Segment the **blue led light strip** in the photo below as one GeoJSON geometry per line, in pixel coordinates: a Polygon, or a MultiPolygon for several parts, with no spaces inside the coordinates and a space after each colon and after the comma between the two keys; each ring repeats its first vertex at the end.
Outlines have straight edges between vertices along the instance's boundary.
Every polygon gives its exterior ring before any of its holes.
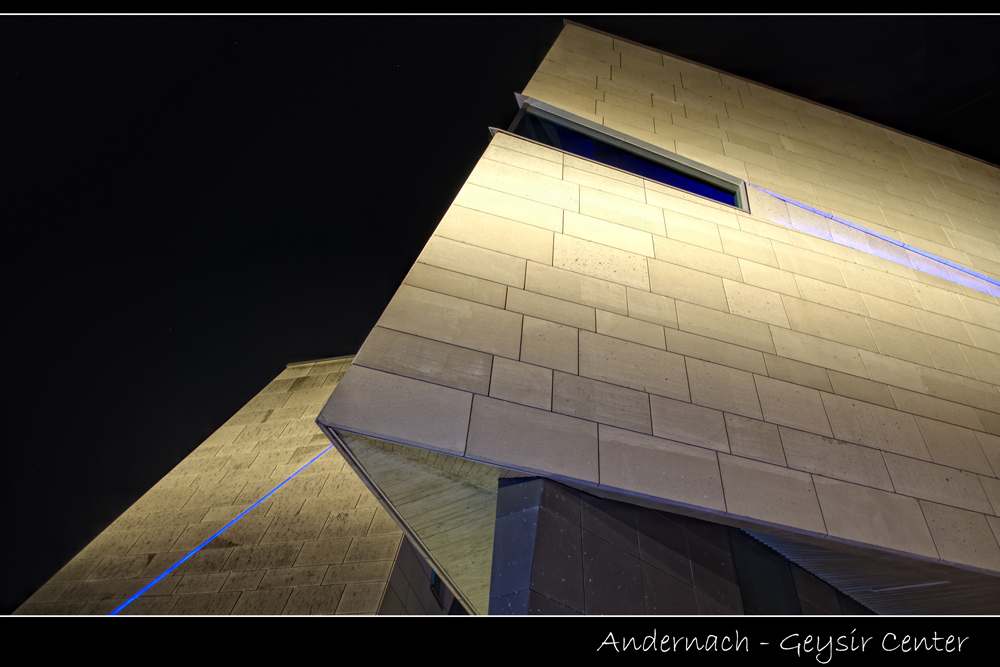
{"type": "Polygon", "coordinates": [[[176,563],[150,582],[108,615],[116,615],[148,590],[206,546],[213,540],[224,532],[263,501],[282,487],[335,446],[332,444],[281,483],[254,503],[235,518],[176,563]]]}
{"type": "Polygon", "coordinates": [[[920,255],[992,284],[1000,287],[1000,281],[948,260],[887,236],[835,216],[779,194],[770,191],[758,186],[747,183],[749,186],[781,200],[812,212],[877,238],[893,245],[920,255]]]}

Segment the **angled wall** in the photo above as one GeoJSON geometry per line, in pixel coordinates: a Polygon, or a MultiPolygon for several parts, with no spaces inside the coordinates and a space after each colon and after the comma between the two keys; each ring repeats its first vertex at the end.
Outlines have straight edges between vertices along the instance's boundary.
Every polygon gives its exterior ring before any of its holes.
{"type": "MultiPolygon", "coordinates": [[[[291,365],[112,524],[14,613],[19,614],[108,614],[329,447],[329,442],[315,424],[315,415],[351,360],[346,359],[291,365]]],[[[331,449],[123,610],[123,614],[315,614],[376,613],[384,595],[402,539],[402,532],[335,450],[331,449]]],[[[423,609],[416,601],[406,599],[405,590],[396,612],[423,609]]]]}
{"type": "Polygon", "coordinates": [[[943,581],[939,565],[995,599],[1000,571],[1000,320],[1000,169],[867,122],[580,26],[568,24],[523,94],[748,182],[749,213],[501,132],[493,140],[319,417],[326,426],[555,479],[592,493],[860,554],[853,568],[875,554],[895,554],[932,569],[910,571],[897,587],[943,581]]]}
{"type": "MultiPolygon", "coordinates": [[[[124,610],[128,613],[387,613],[427,611],[426,568],[409,556],[393,564],[403,542],[398,519],[475,612],[488,601],[485,572],[497,480],[532,474],[552,479],[592,496],[737,527],[878,613],[997,613],[1000,603],[1000,169],[882,127],[608,35],[568,24],[523,93],[530,98],[746,181],[750,210],[730,207],[503,132],[493,140],[356,358],[291,366],[26,602],[16,613],[108,613],[327,447],[315,416],[343,450],[329,452],[124,610]],[[392,504],[387,513],[345,464],[350,462],[392,504]]],[[[646,560],[658,581],[671,574],[646,560]]]]}
{"type": "Polygon", "coordinates": [[[490,592],[490,614],[547,615],[583,614],[652,615],[810,614],[831,615],[872,613],[845,595],[780,556],[740,530],[705,521],[592,496],[543,478],[501,480],[497,499],[496,536],[490,592]]]}

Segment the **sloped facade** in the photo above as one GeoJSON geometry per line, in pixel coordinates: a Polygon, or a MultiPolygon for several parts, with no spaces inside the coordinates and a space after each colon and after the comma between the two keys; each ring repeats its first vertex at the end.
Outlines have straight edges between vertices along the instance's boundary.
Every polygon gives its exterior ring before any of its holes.
{"type": "Polygon", "coordinates": [[[291,365],[141,498],[14,612],[18,614],[70,615],[135,614],[146,615],[409,614],[444,613],[454,597],[445,588],[437,601],[426,584],[432,571],[407,542],[398,526],[361,482],[315,424],[315,416],[351,361],[351,357],[291,365]]]}
{"type": "Polygon", "coordinates": [[[1000,169],[843,113],[602,33],[569,23],[522,94],[535,103],[745,183],[742,206],[729,206],[499,130],[357,356],[291,366],[24,604],[17,613],[109,613],[316,456],[322,456],[123,611],[127,613],[414,613],[448,611],[453,597],[469,612],[541,613],[759,613],[732,558],[740,551],[776,553],[788,561],[801,613],[851,613],[844,596],[878,613],[998,613],[1000,591],[1000,169]],[[602,590],[568,592],[545,587],[541,544],[574,562],[559,580],[596,572],[637,582],[632,607],[602,590]],[[697,561],[703,557],[730,563],[710,586],[697,561]],[[663,593],[683,580],[688,570],[687,607],[663,593]],[[497,562],[527,564],[513,575],[497,562]]]}
{"type": "Polygon", "coordinates": [[[998,611],[1000,501],[1000,169],[892,130],[611,36],[568,24],[523,92],[525,97],[745,181],[748,208],[729,206],[499,131],[318,418],[336,441],[363,436],[557,482],[586,493],[741,528],[877,611],[915,612],[998,611]]]}

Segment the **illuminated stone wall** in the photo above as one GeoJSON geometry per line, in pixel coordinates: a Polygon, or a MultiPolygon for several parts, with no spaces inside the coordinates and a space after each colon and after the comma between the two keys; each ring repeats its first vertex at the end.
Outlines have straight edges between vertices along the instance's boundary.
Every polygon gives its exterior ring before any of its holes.
{"type": "MultiPolygon", "coordinates": [[[[23,614],[108,614],[330,446],[314,418],[351,359],[291,365],[91,543],[14,613],[23,614]]],[[[126,614],[314,614],[377,613],[402,539],[402,532],[334,449],[330,450],[122,611],[126,614]]]]}
{"type": "Polygon", "coordinates": [[[501,132],[496,135],[319,418],[336,428],[551,477],[593,493],[762,530],[959,566],[968,571],[1000,574],[1000,291],[994,283],[920,254],[928,252],[994,280],[1000,279],[1000,172],[996,168],[840,113],[614,38],[568,24],[523,94],[748,181],[749,214],[501,132]]]}
{"type": "MultiPolygon", "coordinates": [[[[912,585],[923,574],[905,564],[955,567],[926,574],[994,604],[1000,569],[1000,290],[987,279],[1000,280],[1000,169],[855,118],[607,35],[568,24],[523,94],[747,181],[749,213],[502,133],[497,134],[355,359],[290,367],[18,609],[18,613],[108,613],[327,446],[313,419],[344,431],[433,451],[522,473],[543,475],[597,496],[745,528],[797,558],[820,543],[887,566],[875,574],[887,585],[912,585]]],[[[367,613],[412,610],[399,592],[383,596],[402,537],[400,530],[333,450],[125,610],[132,613],[367,613]]]]}

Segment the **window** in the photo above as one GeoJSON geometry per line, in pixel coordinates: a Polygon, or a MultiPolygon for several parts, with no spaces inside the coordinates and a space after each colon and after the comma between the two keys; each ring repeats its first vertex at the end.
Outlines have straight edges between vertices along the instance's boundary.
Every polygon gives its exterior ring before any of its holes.
{"type": "Polygon", "coordinates": [[[443,586],[442,581],[432,569],[430,581],[430,588],[439,606],[443,608],[444,604],[442,600],[443,586]]]}
{"type": "Polygon", "coordinates": [[[518,96],[522,106],[510,129],[512,133],[584,158],[729,205],[747,210],[745,187],[741,180],[690,160],[535,100],[518,96]]]}

